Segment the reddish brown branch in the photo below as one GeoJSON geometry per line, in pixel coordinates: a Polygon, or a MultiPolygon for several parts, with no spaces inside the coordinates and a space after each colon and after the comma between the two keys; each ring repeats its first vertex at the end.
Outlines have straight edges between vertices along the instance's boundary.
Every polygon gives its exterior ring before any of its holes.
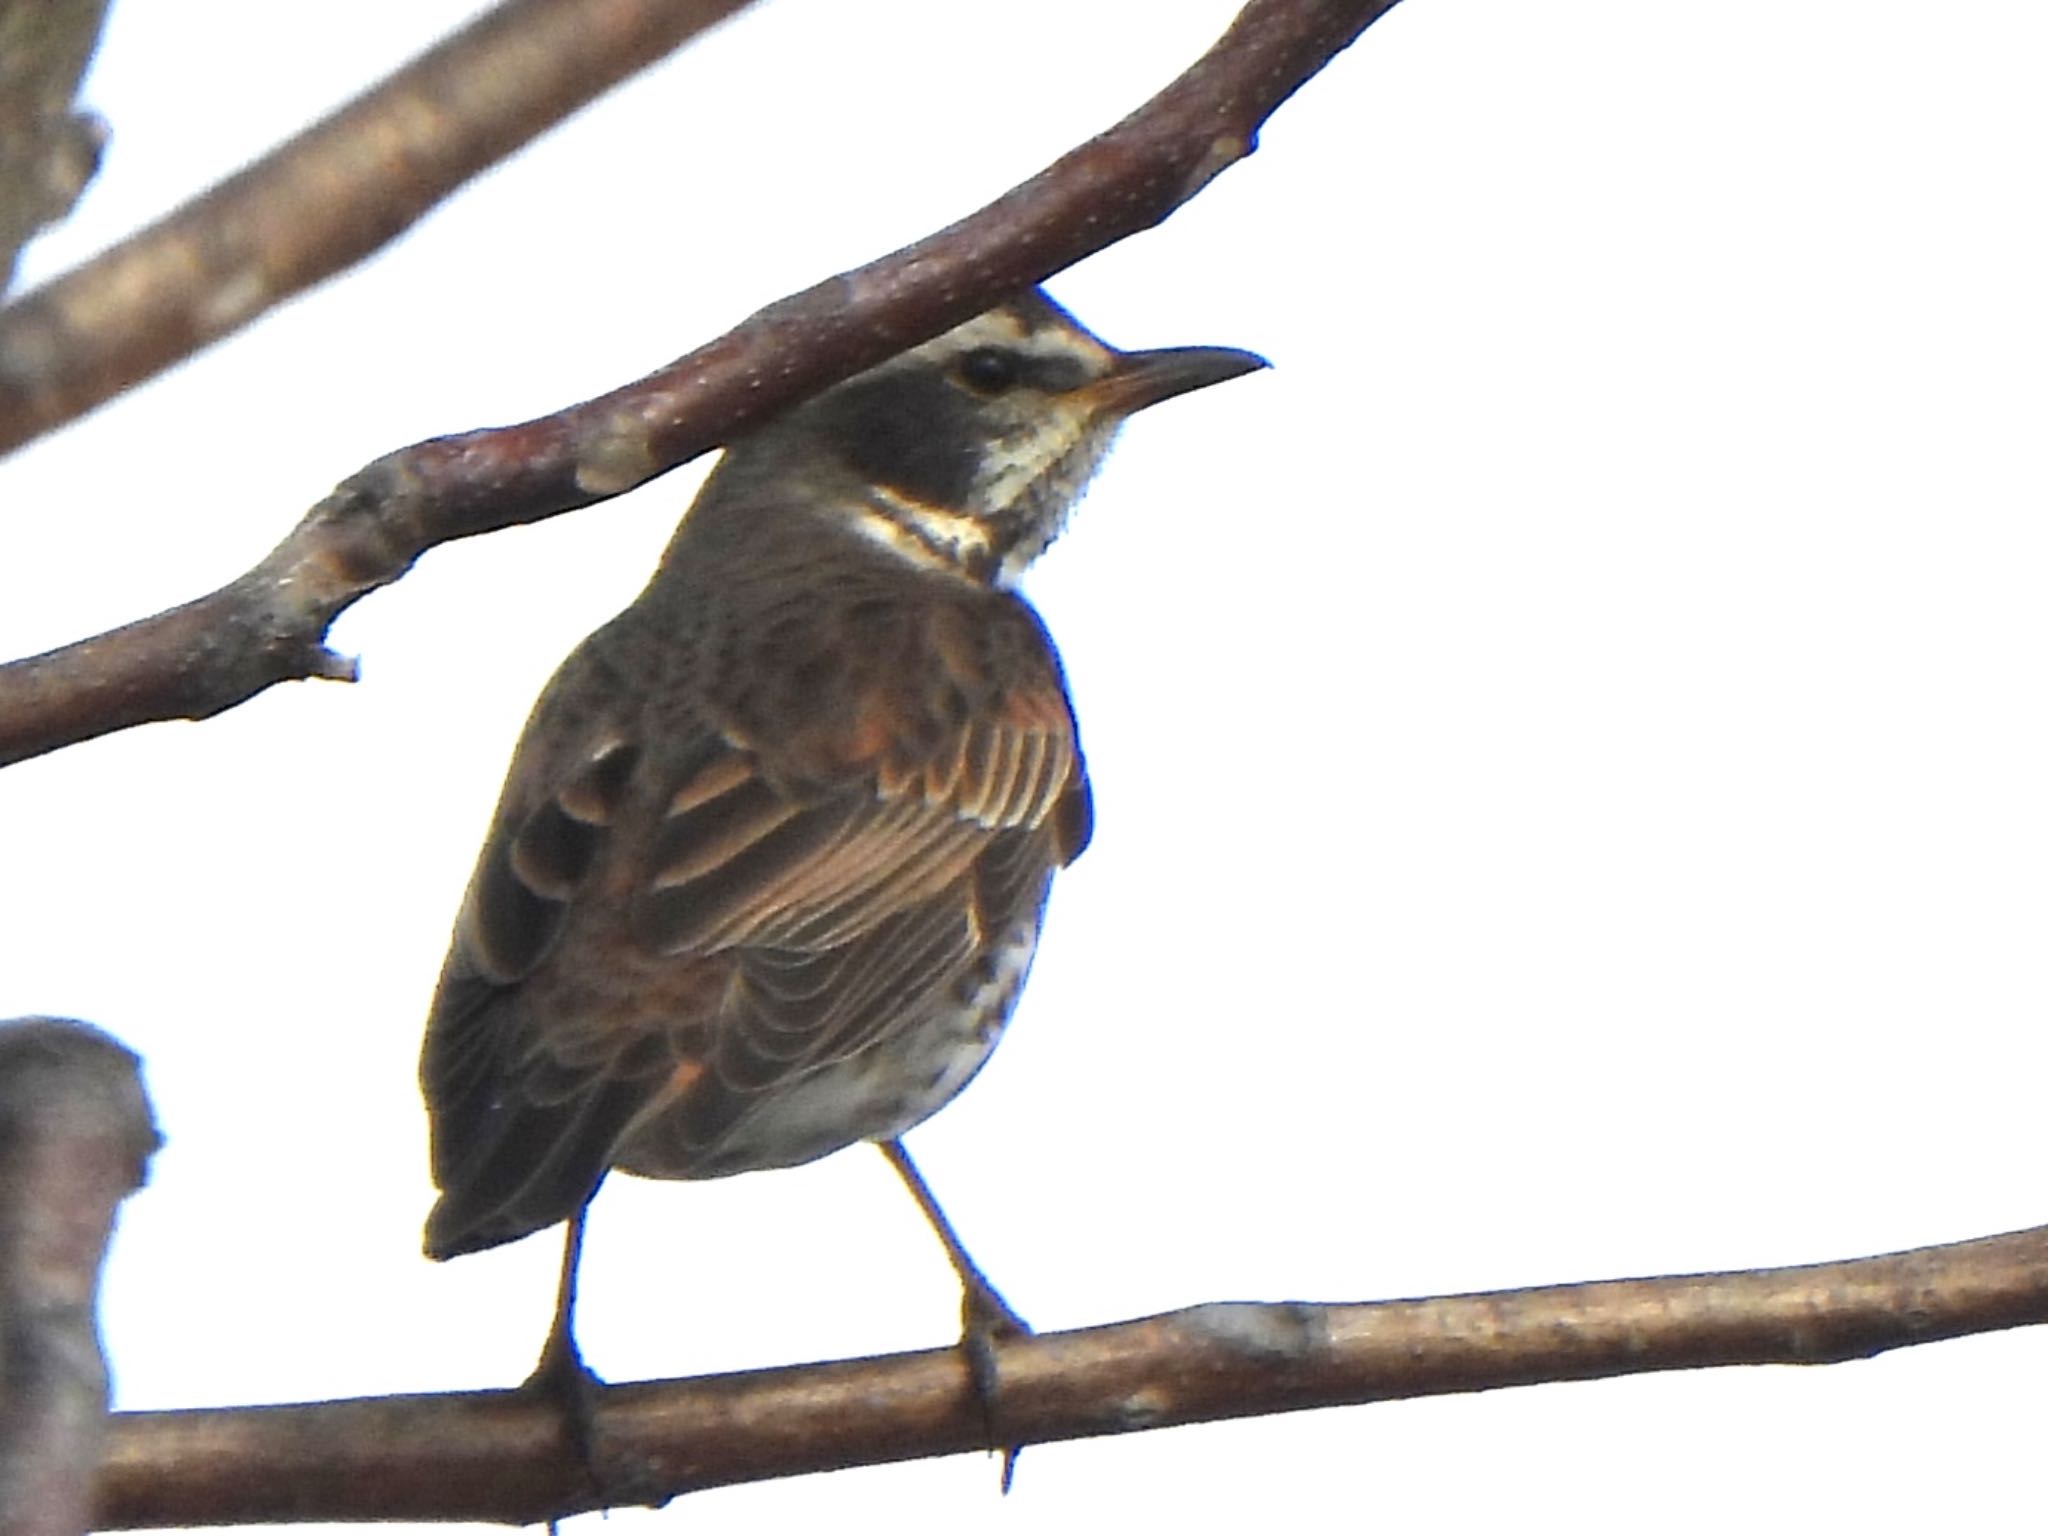
{"type": "MultiPolygon", "coordinates": [[[[1214,1304],[1140,1321],[1016,1342],[1002,1347],[1004,1431],[1030,1443],[1325,1406],[1707,1366],[1835,1362],[1970,1333],[2048,1322],[2048,1227],[2003,1236],[1839,1263],[1751,1272],[1620,1281],[1369,1305],[1214,1304]]],[[[118,1416],[101,1490],[101,1523],[115,1527],[305,1520],[485,1520],[525,1523],[592,1507],[554,1408],[515,1393],[501,1392],[118,1416]]],[[[717,1485],[977,1449],[984,1431],[958,1354],[937,1352],[612,1388],[601,1411],[612,1444],[641,1459],[670,1496],[717,1485]]]]}
{"type": "Polygon", "coordinates": [[[95,1307],[99,1276],[115,1208],[139,1183],[157,1137],[132,1052],[90,1026],[50,1018],[0,1023],[0,1536],[65,1536],[88,1528],[95,1472],[104,1446],[107,1381],[98,1338],[95,1307]]]}
{"type": "Polygon", "coordinates": [[[266,309],[358,261],[395,237],[458,187],[611,86],[748,3],[744,0],[508,0],[328,118],[98,259],[0,311],[0,451],[14,448],[246,324],[266,309]]]}
{"type": "Polygon", "coordinates": [[[755,422],[1165,217],[1251,148],[1263,120],[1395,0],[1251,0],[1210,53],[1136,113],[975,214],[905,249],[767,307],[726,335],[631,386],[534,422],[428,441],[383,457],[341,484],[257,568],[206,598],[80,644],[0,668],[0,764],[148,720],[205,717],[286,678],[350,675],[322,641],[335,615],[366,592],[397,579],[424,550],[443,541],[544,518],[623,491],[699,455],[755,422]]]}

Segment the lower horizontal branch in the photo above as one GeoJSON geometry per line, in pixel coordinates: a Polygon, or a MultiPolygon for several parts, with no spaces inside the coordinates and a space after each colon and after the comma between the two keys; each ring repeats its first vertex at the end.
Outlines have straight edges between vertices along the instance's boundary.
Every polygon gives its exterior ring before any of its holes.
{"type": "MultiPolygon", "coordinates": [[[[1647,1372],[1740,1364],[1835,1362],[1961,1335],[2048,1322],[2048,1226],[2006,1235],[1838,1263],[1757,1271],[1613,1281],[1441,1298],[1348,1305],[1215,1303],[1147,1319],[1021,1341],[1000,1347],[1004,1435],[1025,1444],[1309,1408],[1647,1372]]],[[[117,1415],[99,1499],[101,1528],[319,1520],[483,1520],[529,1523],[594,1507],[554,1407],[515,1391],[117,1415]]],[[[608,1444],[640,1460],[669,1496],[719,1485],[982,1448],[981,1418],[958,1353],[940,1351],[609,1388],[600,1411],[608,1444]]]]}

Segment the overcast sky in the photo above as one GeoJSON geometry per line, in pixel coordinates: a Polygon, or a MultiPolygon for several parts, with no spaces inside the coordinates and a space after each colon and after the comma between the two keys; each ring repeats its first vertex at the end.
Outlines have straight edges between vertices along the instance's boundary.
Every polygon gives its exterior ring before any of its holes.
{"type": "MultiPolygon", "coordinates": [[[[1096,844],[1057,884],[1037,973],[992,1067],[910,1143],[976,1253],[1021,1313],[1055,1330],[1220,1299],[1352,1300],[1847,1257],[2048,1221],[2041,1090],[2048,1073],[2047,215],[2048,14],[2031,2],[1409,0],[1272,120],[1256,153],[1167,224],[1054,279],[1052,291],[1115,343],[1252,346],[1275,370],[1167,406],[1133,426],[1071,529],[1026,583],[1066,654],[1098,798],[1096,844]]],[[[104,1311],[120,1406],[169,1407],[511,1385],[532,1365],[553,1293],[554,1235],[438,1267],[418,1255],[429,1189],[413,1063],[449,925],[526,708],[561,655],[639,589],[702,465],[580,514],[436,551],[337,626],[362,684],[282,687],[214,722],[134,730],[0,773],[0,1012],[88,1016],[141,1049],[168,1143],[118,1233],[104,1311]]],[[[31,653],[198,594],[244,569],[337,479],[400,444],[545,412],[643,373],[777,297],[964,214],[1142,101],[1222,30],[1231,0],[1040,0],[1030,7],[772,0],[489,174],[372,262],[5,465],[0,655],[31,653]]],[[[1960,1529],[2038,1507],[2048,1338],[2037,1330],[1940,1345],[1828,1370],[1739,1369],[1374,1406],[1030,1450],[1006,1502],[989,1459],[964,1457],[709,1493],[604,1530],[1195,1527],[1481,1530],[1960,1529]]],[[[612,1181],[591,1222],[581,1335],[598,1370],[628,1380],[932,1346],[956,1328],[953,1277],[881,1159],[859,1148],[805,1169],[695,1186],[612,1181]]],[[[123,2],[85,92],[114,134],[101,179],[25,276],[54,273],[216,179],[454,26],[472,6],[123,2]]]]}

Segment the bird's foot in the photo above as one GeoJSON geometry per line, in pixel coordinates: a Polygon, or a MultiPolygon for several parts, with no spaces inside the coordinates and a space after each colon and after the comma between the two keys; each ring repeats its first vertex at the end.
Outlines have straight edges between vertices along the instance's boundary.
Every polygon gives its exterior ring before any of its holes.
{"type": "Polygon", "coordinates": [[[639,1506],[659,1508],[669,1497],[651,1463],[617,1445],[602,1427],[599,1410],[606,1385],[585,1363],[573,1341],[552,1335],[538,1363],[519,1390],[552,1401],[561,1411],[569,1441],[582,1466],[600,1508],[639,1506]]]}
{"type": "Polygon", "coordinates": [[[1002,1455],[1001,1492],[1009,1493],[1022,1446],[1009,1441],[1001,1427],[999,1371],[996,1346],[1002,1342],[1031,1337],[1033,1329],[985,1279],[978,1277],[964,1286],[962,1306],[963,1331],[960,1345],[967,1363],[970,1381],[981,1410],[988,1449],[1002,1455]]]}

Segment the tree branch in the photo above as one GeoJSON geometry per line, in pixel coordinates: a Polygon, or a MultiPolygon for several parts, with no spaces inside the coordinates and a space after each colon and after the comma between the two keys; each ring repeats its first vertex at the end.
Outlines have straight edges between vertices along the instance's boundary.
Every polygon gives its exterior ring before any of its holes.
{"type": "MultiPolygon", "coordinates": [[[[1361,1305],[1219,1303],[1131,1322],[1001,1345],[1004,1434],[1027,1444],[1300,1409],[1707,1366],[1836,1362],[1966,1334],[2048,1322],[2048,1227],[1837,1264],[1621,1281],[1361,1305]]],[[[526,1524],[594,1507],[554,1406],[513,1391],[117,1416],[100,1492],[99,1523],[113,1528],[301,1520],[486,1520],[526,1524]]],[[[957,1351],[943,1351],[609,1388],[600,1411],[609,1445],[640,1460],[669,1496],[708,1487],[980,1448],[983,1423],[957,1351]]]]}
{"type": "Polygon", "coordinates": [[[533,422],[427,441],[380,458],[341,484],[257,567],[208,597],[67,648],[0,667],[0,765],[145,721],[211,716],[287,678],[351,678],[352,665],[323,646],[334,616],[364,594],[399,578],[426,548],[445,541],[544,518],[620,493],[691,459],[787,406],[987,308],[997,300],[1164,218],[1250,149],[1262,121],[1396,0],[1250,0],[1219,42],[1186,73],[1131,116],[970,217],[895,253],[764,308],[728,334],[627,387],[533,422]]]}
{"type": "Polygon", "coordinates": [[[95,117],[72,111],[72,98],[98,41],[106,10],[106,0],[0,0],[0,295],[11,286],[19,251],[41,230],[66,216],[97,168],[104,130],[95,117]]]}
{"type": "Polygon", "coordinates": [[[132,1052],[91,1026],[63,1020],[31,1019],[0,1023],[0,1536],[70,1536],[88,1528],[94,1477],[104,1443],[107,1378],[98,1338],[95,1305],[102,1262],[116,1207],[140,1182],[158,1139],[132,1052]]]}
{"type": "Polygon", "coordinates": [[[249,323],[267,309],[360,260],[397,236],[459,186],[626,77],[742,7],[749,0],[508,0],[323,121],[122,244],[0,312],[0,451],[12,449],[249,323]]]}

